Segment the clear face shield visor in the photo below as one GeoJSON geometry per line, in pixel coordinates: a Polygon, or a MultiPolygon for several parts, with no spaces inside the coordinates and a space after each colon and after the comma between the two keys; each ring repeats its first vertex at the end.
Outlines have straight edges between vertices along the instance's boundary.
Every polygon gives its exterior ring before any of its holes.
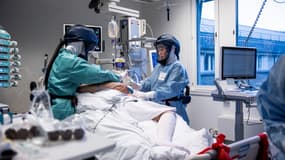
{"type": "Polygon", "coordinates": [[[99,53],[94,50],[92,50],[88,52],[88,56],[87,59],[90,64],[92,64],[96,63],[96,60],[99,59],[99,53]]]}
{"type": "Polygon", "coordinates": [[[166,45],[162,44],[159,44],[156,46],[156,50],[158,55],[158,60],[161,60],[159,61],[167,59],[169,53],[168,52],[168,48],[166,45]]]}
{"type": "Polygon", "coordinates": [[[95,60],[99,58],[99,56],[98,52],[96,52],[97,45],[94,43],[86,43],[86,45],[85,43],[86,47],[85,51],[87,55],[87,61],[90,63],[95,63],[95,60]]]}

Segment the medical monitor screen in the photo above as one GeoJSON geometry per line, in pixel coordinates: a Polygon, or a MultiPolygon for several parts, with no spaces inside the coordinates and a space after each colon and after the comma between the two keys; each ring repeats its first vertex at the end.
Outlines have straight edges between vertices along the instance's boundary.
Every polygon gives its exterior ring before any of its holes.
{"type": "Polygon", "coordinates": [[[256,77],[256,52],[257,54],[256,48],[235,47],[224,47],[226,46],[222,47],[222,80],[230,78],[235,79],[255,79],[256,77]]]}
{"type": "Polygon", "coordinates": [[[150,71],[152,72],[154,67],[156,66],[158,62],[157,63],[158,56],[156,50],[149,50],[149,57],[150,71]]]}
{"type": "MultiPolygon", "coordinates": [[[[95,45],[95,52],[100,53],[102,53],[102,26],[96,26],[88,25],[84,25],[87,27],[93,29],[98,39],[98,43],[96,47],[95,45]]],[[[64,34],[75,24],[64,24],[63,29],[63,34],[64,34]]]]}

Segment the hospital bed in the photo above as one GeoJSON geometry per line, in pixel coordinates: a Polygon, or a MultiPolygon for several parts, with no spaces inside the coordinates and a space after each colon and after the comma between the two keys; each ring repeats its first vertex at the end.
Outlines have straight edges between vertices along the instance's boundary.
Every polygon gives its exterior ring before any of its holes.
{"type": "MultiPolygon", "coordinates": [[[[198,153],[201,150],[211,145],[213,140],[211,135],[207,129],[203,128],[199,130],[195,130],[189,127],[185,121],[177,114],[175,130],[172,138],[173,144],[160,144],[156,143],[157,131],[157,123],[151,120],[137,121],[125,112],[124,107],[120,107],[119,103],[117,107],[107,108],[106,110],[106,105],[100,101],[100,96],[96,96],[96,94],[86,93],[78,95],[78,104],[77,108],[80,113],[70,117],[72,121],[76,119],[84,122],[84,128],[89,131],[103,136],[116,142],[116,146],[108,151],[99,153],[94,156],[101,160],[114,159],[114,157],[119,160],[124,160],[128,159],[135,160],[188,160],[189,155],[198,153]]],[[[101,96],[103,99],[113,97],[109,94],[107,95],[101,96]]],[[[148,107],[147,105],[143,107],[148,107]]]]}
{"type": "MultiPolygon", "coordinates": [[[[261,134],[238,141],[228,145],[229,150],[229,154],[228,154],[231,159],[246,160],[267,160],[269,152],[268,151],[268,145],[267,136],[265,133],[261,133],[261,134]]],[[[189,158],[189,160],[213,160],[217,159],[217,151],[213,149],[211,149],[205,153],[201,154],[194,155],[189,158]]]]}
{"type": "MultiPolygon", "coordinates": [[[[197,130],[190,128],[182,118],[177,114],[177,118],[175,130],[173,137],[173,146],[169,145],[159,144],[154,144],[156,135],[157,123],[151,120],[147,121],[139,122],[131,118],[131,116],[119,107],[111,107],[99,100],[102,98],[112,98],[112,95],[108,95],[99,97],[94,94],[88,93],[78,94],[79,105],[77,107],[78,113],[66,119],[66,120],[76,124],[79,124],[91,133],[95,133],[104,137],[112,140],[116,143],[115,147],[107,151],[101,152],[95,155],[99,159],[114,159],[114,157],[119,160],[131,159],[134,160],[156,160],[161,159],[170,160],[175,159],[180,160],[205,160],[216,159],[217,155],[218,155],[216,151],[212,149],[200,155],[198,153],[202,150],[213,144],[213,139],[211,134],[204,128],[197,130]]],[[[229,145],[230,149],[230,157],[239,157],[240,159],[249,160],[254,159],[259,148],[260,139],[256,136],[229,145]]]]}
{"type": "MultiPolygon", "coordinates": [[[[90,131],[102,135],[107,138],[114,140],[116,143],[116,147],[108,152],[100,153],[95,156],[101,159],[112,159],[112,157],[116,157],[116,159],[149,160],[166,159],[173,160],[171,159],[200,160],[205,160],[218,159],[219,154],[215,149],[210,149],[206,152],[202,154],[198,153],[209,146],[213,146],[213,139],[212,137],[205,128],[198,130],[191,129],[181,117],[177,115],[177,119],[175,131],[173,137],[173,143],[178,146],[158,145],[154,144],[156,133],[157,123],[150,120],[148,121],[138,122],[129,117],[130,116],[121,109],[116,108],[111,111],[110,109],[104,110],[104,104],[100,102],[100,98],[96,97],[97,94],[85,93],[78,96],[79,98],[79,104],[78,109],[82,109],[86,111],[77,115],[77,120],[79,115],[88,126],[84,126],[90,131]]],[[[249,160],[258,159],[255,157],[261,154],[267,155],[264,150],[259,148],[264,147],[260,136],[255,136],[239,141],[235,142],[227,146],[229,149],[229,157],[233,159],[249,160]]],[[[101,96],[105,98],[112,95],[101,96]]],[[[265,141],[267,138],[265,134],[265,141]]]]}

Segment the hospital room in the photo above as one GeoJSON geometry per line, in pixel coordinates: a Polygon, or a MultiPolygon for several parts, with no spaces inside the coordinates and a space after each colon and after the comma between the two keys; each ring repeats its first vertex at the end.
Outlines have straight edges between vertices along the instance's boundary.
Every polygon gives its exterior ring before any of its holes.
{"type": "Polygon", "coordinates": [[[25,160],[51,159],[86,160],[240,160],[285,160],[285,62],[285,22],[283,17],[285,13],[285,0],[279,0],[59,0],[27,0],[23,1],[9,0],[0,0],[0,159],[25,160]]]}

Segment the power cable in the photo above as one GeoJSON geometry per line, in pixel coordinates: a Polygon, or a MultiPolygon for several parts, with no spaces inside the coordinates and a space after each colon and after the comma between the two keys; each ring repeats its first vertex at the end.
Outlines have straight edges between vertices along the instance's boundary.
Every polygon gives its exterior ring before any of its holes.
{"type": "Polygon", "coordinates": [[[246,121],[246,123],[248,126],[259,125],[263,124],[262,121],[258,122],[250,122],[250,112],[251,114],[250,108],[251,108],[250,104],[247,104],[248,114],[246,121]]]}
{"type": "Polygon", "coordinates": [[[264,0],[262,5],[256,18],[252,27],[251,28],[249,33],[245,41],[245,45],[243,46],[247,46],[248,41],[251,36],[253,32],[260,17],[263,9],[264,9],[265,3],[266,5],[267,0],[264,0]]]}
{"type": "Polygon", "coordinates": [[[279,0],[273,0],[274,2],[282,4],[283,3],[285,3],[285,1],[279,1],[281,0],[277,1],[279,0]]]}

